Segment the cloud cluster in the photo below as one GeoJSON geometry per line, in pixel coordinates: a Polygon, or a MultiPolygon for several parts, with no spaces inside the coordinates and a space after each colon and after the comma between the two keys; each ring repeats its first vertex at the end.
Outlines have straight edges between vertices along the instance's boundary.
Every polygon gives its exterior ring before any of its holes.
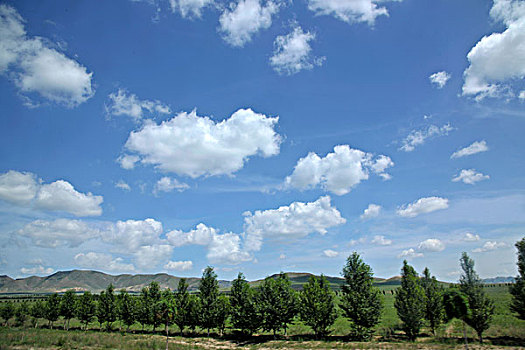
{"type": "Polygon", "coordinates": [[[61,246],[76,247],[89,240],[100,237],[101,231],[97,228],[83,221],[66,219],[61,218],[52,221],[42,220],[36,220],[27,224],[16,232],[17,236],[29,238],[36,246],[50,248],[55,248],[61,246]]]}
{"type": "Polygon", "coordinates": [[[469,232],[466,232],[462,240],[466,242],[475,242],[480,240],[480,236],[478,234],[474,234],[469,232]]]}
{"type": "Polygon", "coordinates": [[[154,187],[153,192],[156,196],[159,192],[167,192],[165,193],[172,192],[173,190],[177,190],[178,192],[182,192],[189,188],[189,184],[183,183],[174,178],[166,177],[162,177],[162,178],[158,180],[154,187]]]}
{"type": "Polygon", "coordinates": [[[469,66],[464,73],[464,84],[462,88],[463,95],[472,96],[479,100],[489,97],[497,97],[503,94],[509,95],[510,86],[504,84],[525,78],[525,2],[518,0],[495,0],[490,13],[491,17],[496,21],[502,22],[506,28],[503,32],[491,34],[482,38],[470,51],[467,56],[469,66]]]}
{"type": "Polygon", "coordinates": [[[314,57],[311,53],[312,50],[309,42],[315,39],[315,34],[310,32],[304,32],[300,26],[295,25],[293,29],[289,34],[282,36],[277,36],[274,42],[274,52],[270,59],[270,64],[277,73],[282,74],[292,75],[304,70],[309,70],[316,66],[321,66],[325,58],[323,57],[314,57]]]}
{"type": "Polygon", "coordinates": [[[443,242],[438,239],[432,238],[433,239],[428,239],[422,242],[418,245],[418,249],[422,251],[435,252],[440,252],[444,250],[445,246],[443,242]]]}
{"type": "Polygon", "coordinates": [[[373,204],[369,204],[369,206],[364,210],[363,214],[360,215],[361,220],[366,220],[379,216],[380,213],[382,208],[380,205],[373,204]]]}
{"type": "Polygon", "coordinates": [[[479,172],[478,172],[474,169],[462,169],[460,173],[460,174],[453,178],[452,179],[453,182],[457,182],[461,181],[466,184],[469,184],[474,185],[475,183],[480,181],[489,179],[490,177],[489,175],[485,175],[479,172]]]}
{"type": "Polygon", "coordinates": [[[125,147],[128,151],[137,153],[137,155],[123,155],[119,160],[123,168],[132,168],[139,159],[142,163],[155,165],[159,170],[192,177],[219,175],[229,175],[241,169],[248,158],[257,155],[268,157],[278,154],[282,138],[275,132],[274,128],[278,121],[278,117],[269,117],[254,112],[250,109],[239,109],[231,117],[220,122],[215,122],[210,118],[197,116],[196,112],[187,113],[183,112],[170,119],[158,124],[152,121],[146,121],[141,129],[130,133],[125,147]]]}
{"type": "Polygon", "coordinates": [[[191,261],[169,261],[165,266],[164,264],[164,268],[168,270],[183,271],[191,270],[193,267],[193,262],[191,261]]]}
{"type": "Polygon", "coordinates": [[[485,152],[489,150],[485,140],[481,140],[483,141],[478,141],[474,142],[470,145],[459,150],[455,152],[451,155],[451,159],[454,159],[472,155],[482,152],[485,152]]]}
{"type": "Polygon", "coordinates": [[[380,16],[388,16],[388,10],[384,7],[378,6],[378,3],[386,2],[383,0],[308,0],[308,8],[317,15],[331,15],[338,19],[348,23],[366,22],[370,25],[374,25],[376,18],[380,16]]]}
{"type": "Polygon", "coordinates": [[[370,172],[378,174],[387,180],[389,176],[385,171],[388,167],[392,167],[394,164],[390,158],[382,155],[374,158],[373,154],[350,148],[348,145],[339,145],[334,147],[334,152],[328,154],[322,158],[312,151],[305,157],[300,159],[296,165],[292,174],[285,179],[285,186],[304,190],[320,186],[324,189],[337,195],[343,195],[349,193],[351,189],[364,180],[368,180],[370,172]]]}
{"type": "Polygon", "coordinates": [[[24,27],[24,20],[14,8],[3,3],[0,7],[0,73],[12,79],[15,85],[26,98],[30,106],[36,105],[29,97],[36,93],[44,99],[70,107],[74,107],[84,102],[93,96],[94,92],[92,85],[92,73],[88,73],[86,68],[77,62],[58,51],[48,45],[47,41],[42,38],[28,36],[24,27]]]}
{"type": "Polygon", "coordinates": [[[406,138],[402,140],[402,146],[398,149],[406,152],[410,152],[414,150],[417,146],[422,145],[430,138],[448,135],[449,132],[453,130],[453,128],[450,124],[446,124],[440,127],[431,124],[428,128],[419,130],[412,130],[406,138]]]}
{"type": "Polygon", "coordinates": [[[429,213],[434,211],[441,210],[448,208],[448,199],[439,197],[425,197],[419,199],[416,201],[406,205],[399,207],[396,212],[399,216],[403,217],[412,218],[422,214],[429,213]]]}
{"type": "Polygon", "coordinates": [[[109,102],[106,103],[105,108],[107,114],[114,116],[127,116],[132,118],[133,120],[138,121],[144,118],[146,113],[150,114],[167,114],[171,113],[170,107],[164,104],[159,101],[141,100],[134,94],[131,94],[124,89],[119,89],[116,93],[112,93],[108,96],[109,102]]]}
{"type": "Polygon", "coordinates": [[[385,236],[381,235],[375,235],[371,242],[373,244],[384,246],[387,246],[392,244],[392,240],[386,238],[385,236]]]}
{"type": "Polygon", "coordinates": [[[408,248],[410,249],[404,250],[398,255],[398,258],[403,258],[410,259],[423,257],[424,255],[423,253],[417,252],[412,248],[408,248]]]}
{"type": "Polygon", "coordinates": [[[442,71],[431,74],[429,77],[430,82],[434,85],[439,89],[442,89],[446,84],[451,77],[451,75],[445,71],[442,71]]]}
{"type": "Polygon", "coordinates": [[[122,272],[132,272],[136,270],[133,264],[128,264],[124,262],[122,258],[114,258],[108,254],[92,252],[86,253],[80,253],[75,255],[74,259],[75,263],[84,268],[93,269],[102,269],[107,271],[122,272]]]}
{"type": "Polygon", "coordinates": [[[323,251],[323,255],[329,258],[334,258],[338,256],[339,256],[339,252],[332,250],[328,249],[323,251]]]}
{"type": "Polygon", "coordinates": [[[493,251],[497,249],[502,248],[507,246],[507,244],[503,242],[491,241],[486,241],[483,246],[479,248],[474,249],[473,252],[478,253],[493,251]]]}
{"type": "Polygon", "coordinates": [[[201,18],[202,10],[207,7],[214,4],[214,0],[169,0],[169,2],[172,12],[179,12],[183,18],[201,18]]]}
{"type": "Polygon", "coordinates": [[[29,267],[31,268],[22,267],[20,270],[21,273],[27,275],[48,275],[52,274],[55,270],[54,269],[50,267],[46,268],[41,265],[37,265],[39,266],[29,267]]]}
{"type": "Polygon", "coordinates": [[[34,206],[35,208],[52,211],[62,211],[70,213],[77,216],[98,216],[102,214],[102,209],[100,206],[103,201],[103,197],[94,195],[90,193],[85,194],[77,191],[69,182],[63,180],[59,180],[49,184],[42,184],[42,181],[37,179],[36,175],[28,172],[20,172],[12,170],[0,175],[0,199],[16,205],[27,206],[34,206]]]}

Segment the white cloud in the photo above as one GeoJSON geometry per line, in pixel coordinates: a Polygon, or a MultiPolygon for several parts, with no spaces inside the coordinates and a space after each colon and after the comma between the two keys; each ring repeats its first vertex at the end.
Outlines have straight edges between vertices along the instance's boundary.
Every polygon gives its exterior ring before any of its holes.
{"type": "Polygon", "coordinates": [[[508,246],[507,245],[506,243],[493,241],[487,241],[489,242],[485,242],[485,243],[482,247],[474,249],[473,252],[478,253],[491,251],[504,247],[508,246]]]}
{"type": "MultiPolygon", "coordinates": [[[[46,40],[39,37],[28,37],[24,28],[24,20],[13,7],[6,5],[0,5],[0,73],[6,75],[11,79],[24,95],[36,93],[45,99],[70,107],[74,107],[84,102],[93,96],[94,90],[91,83],[93,73],[88,73],[85,67],[74,60],[48,46],[46,40]]],[[[29,105],[35,105],[31,101],[29,105]]]]}
{"type": "Polygon", "coordinates": [[[54,269],[50,267],[46,268],[40,265],[34,267],[28,268],[22,267],[20,270],[21,273],[27,275],[48,275],[52,274],[55,270],[54,269]]]}
{"type": "Polygon", "coordinates": [[[524,100],[525,100],[525,90],[522,90],[519,94],[519,99],[524,100]]]}
{"type": "Polygon", "coordinates": [[[331,258],[334,258],[338,256],[339,254],[339,252],[332,250],[328,249],[323,251],[324,256],[331,258]]]}
{"type": "Polygon", "coordinates": [[[301,158],[296,165],[292,174],[285,179],[285,186],[303,190],[315,187],[319,185],[326,190],[338,195],[344,195],[363,180],[368,180],[370,171],[383,175],[386,168],[394,165],[390,158],[385,156],[379,156],[374,159],[372,153],[366,153],[360,150],[350,148],[348,145],[339,145],[334,147],[334,153],[329,153],[323,158],[319,157],[316,153],[310,152],[305,158],[301,158]]]}
{"type": "Polygon", "coordinates": [[[183,18],[201,18],[202,14],[202,10],[206,7],[214,4],[214,0],[169,0],[170,5],[172,12],[179,11],[183,18]]]}
{"type": "Polygon", "coordinates": [[[417,252],[412,248],[407,249],[409,250],[403,250],[398,256],[398,258],[405,258],[410,259],[423,257],[425,255],[422,253],[417,252]]]}
{"type": "Polygon", "coordinates": [[[384,0],[308,0],[308,8],[317,15],[331,15],[338,19],[348,23],[366,22],[370,25],[374,25],[375,21],[378,16],[388,16],[388,10],[384,7],[379,7],[378,4],[386,1],[384,0]]]}
{"type": "Polygon", "coordinates": [[[179,182],[177,179],[168,177],[162,177],[162,178],[158,180],[154,187],[153,192],[154,194],[158,194],[160,192],[170,192],[174,190],[177,190],[178,192],[182,192],[190,187],[189,186],[188,184],[179,182]]]}
{"type": "Polygon", "coordinates": [[[57,219],[53,221],[37,220],[27,224],[21,229],[16,232],[17,235],[29,238],[35,245],[43,247],[54,248],[60,246],[76,247],[88,240],[99,237],[101,231],[93,227],[82,221],[78,220],[61,219],[57,219]]]}
{"type": "Polygon", "coordinates": [[[140,160],[140,157],[139,157],[135,155],[121,155],[117,160],[117,161],[121,166],[123,169],[130,170],[134,168],[136,163],[140,160]]]}
{"type": "Polygon", "coordinates": [[[418,249],[423,251],[434,252],[440,252],[444,250],[445,246],[443,242],[438,239],[428,239],[424,241],[423,241],[418,245],[418,249]]]}
{"type": "Polygon", "coordinates": [[[108,97],[110,102],[105,105],[106,114],[116,116],[128,116],[137,121],[145,117],[145,113],[152,114],[167,114],[171,113],[170,107],[164,104],[159,101],[141,100],[134,94],[130,94],[124,89],[120,89],[115,93],[111,93],[108,97]]]}
{"type": "Polygon", "coordinates": [[[28,205],[35,197],[39,187],[39,185],[34,174],[26,172],[19,172],[12,170],[0,175],[0,199],[18,205],[28,205]]]}
{"type": "Polygon", "coordinates": [[[451,77],[451,75],[445,71],[442,71],[431,74],[429,77],[430,82],[433,84],[439,89],[443,88],[451,77]]]}
{"type": "Polygon", "coordinates": [[[321,66],[325,58],[323,57],[314,57],[311,53],[312,50],[309,42],[315,39],[315,34],[308,31],[305,33],[301,27],[297,25],[295,25],[291,33],[283,36],[277,36],[274,42],[274,52],[270,59],[270,64],[277,73],[282,74],[292,75],[304,70],[309,70],[316,66],[321,66]]]}
{"type": "Polygon", "coordinates": [[[286,255],[284,254],[280,254],[279,257],[280,260],[282,260],[286,259],[286,255]]]}
{"type": "Polygon", "coordinates": [[[40,208],[47,210],[59,211],[63,211],[71,213],[77,216],[98,216],[102,214],[102,209],[100,206],[103,201],[103,197],[94,195],[91,193],[84,194],[77,191],[74,188],[69,182],[63,180],[59,180],[49,184],[45,184],[41,186],[36,198],[35,205],[40,208]]]}
{"type": "Polygon", "coordinates": [[[174,230],[166,234],[169,243],[176,247],[177,247],[189,244],[206,245],[210,244],[213,238],[213,236],[217,234],[217,230],[213,227],[209,227],[202,223],[199,223],[196,228],[188,232],[184,232],[180,230],[174,230]]]}
{"type": "Polygon", "coordinates": [[[123,180],[119,180],[116,184],[115,182],[115,187],[125,191],[131,191],[131,187],[125,182],[123,180]]]}
{"type": "Polygon", "coordinates": [[[466,232],[462,240],[466,242],[475,242],[480,240],[480,236],[478,234],[474,234],[469,232],[466,232]]]}
{"type": "Polygon", "coordinates": [[[164,264],[164,269],[170,270],[183,271],[191,270],[193,267],[193,262],[191,261],[169,261],[165,266],[164,264]]]}
{"type": "Polygon", "coordinates": [[[149,218],[144,220],[136,220],[118,221],[114,224],[110,224],[102,233],[102,240],[105,242],[115,244],[121,252],[128,253],[133,253],[140,249],[141,246],[146,246],[153,245],[160,242],[160,238],[159,238],[163,231],[162,223],[153,219],[149,218]]]}
{"type": "Polygon", "coordinates": [[[510,88],[504,84],[525,78],[525,2],[515,0],[494,0],[494,4],[490,12],[492,18],[505,24],[506,29],[500,33],[493,33],[482,38],[470,51],[467,56],[470,66],[464,71],[464,84],[462,89],[463,95],[473,96],[478,100],[488,97],[498,97],[510,88]]]}
{"type": "Polygon", "coordinates": [[[171,255],[173,250],[173,246],[165,244],[156,244],[154,245],[150,245],[142,246],[136,251],[135,256],[135,260],[138,267],[145,269],[155,269],[158,265],[162,263],[166,263],[169,259],[171,255]]]}
{"type": "Polygon", "coordinates": [[[74,256],[74,260],[78,265],[84,268],[95,269],[99,269],[107,271],[115,271],[119,272],[124,271],[135,271],[135,267],[131,264],[127,264],[123,262],[123,259],[119,257],[115,259],[110,255],[102,253],[89,252],[87,253],[80,253],[74,256]]]}
{"type": "Polygon", "coordinates": [[[378,216],[379,215],[382,208],[380,205],[373,204],[369,204],[368,208],[364,210],[363,214],[360,216],[361,220],[365,220],[373,218],[378,216]]]}
{"type": "Polygon", "coordinates": [[[385,236],[381,235],[376,235],[371,242],[373,244],[385,246],[391,245],[392,244],[392,240],[385,238],[385,236]]]}
{"type": "Polygon", "coordinates": [[[402,140],[403,145],[398,149],[406,152],[410,152],[414,150],[416,146],[424,144],[427,139],[430,138],[448,135],[448,133],[454,129],[450,124],[446,124],[440,127],[431,124],[428,128],[419,130],[412,130],[406,138],[402,140]]]}
{"type": "MultiPolygon", "coordinates": [[[[188,113],[183,112],[172,118],[158,125],[152,121],[146,121],[144,125],[140,130],[131,132],[125,146],[130,151],[140,154],[142,163],[155,165],[159,170],[189,176],[194,178],[204,175],[229,175],[241,169],[248,158],[259,154],[265,157],[273,156],[279,153],[281,138],[274,130],[274,126],[278,121],[278,117],[271,118],[254,112],[250,109],[240,109],[229,118],[220,122],[215,122],[207,117],[198,117],[195,111],[188,113]]],[[[121,165],[128,165],[129,155],[122,157],[121,165]]]]}
{"type": "Polygon", "coordinates": [[[249,212],[244,213],[245,217],[244,229],[247,235],[246,237],[245,246],[248,251],[256,251],[260,250],[263,238],[268,237],[287,240],[294,239],[306,236],[313,232],[317,232],[322,235],[326,233],[328,228],[344,224],[346,220],[342,218],[340,213],[336,208],[331,206],[331,201],[329,196],[324,196],[313,202],[306,203],[300,202],[294,202],[288,206],[282,206],[277,209],[264,210],[264,211],[257,210],[253,214],[249,212]]]}
{"type": "Polygon", "coordinates": [[[458,175],[452,179],[453,182],[457,182],[461,181],[465,183],[465,184],[469,184],[473,185],[477,182],[484,180],[486,180],[490,178],[490,176],[482,174],[483,173],[478,172],[474,169],[462,169],[459,175],[458,175]]]}
{"type": "Polygon", "coordinates": [[[268,0],[263,3],[263,0],[238,0],[237,3],[230,3],[229,9],[225,9],[219,18],[220,26],[219,30],[223,35],[224,40],[231,45],[237,47],[241,47],[251,41],[252,37],[260,30],[269,28],[272,23],[272,16],[279,11],[280,3],[268,0]]]}
{"type": "Polygon", "coordinates": [[[478,141],[474,142],[470,145],[455,152],[451,155],[451,159],[459,158],[476,154],[482,152],[488,151],[489,149],[487,145],[485,140],[481,140],[483,141],[478,141]]]}
{"type": "Polygon", "coordinates": [[[441,210],[448,208],[448,199],[444,198],[436,197],[425,197],[421,198],[414,202],[400,207],[396,211],[399,216],[412,218],[417,216],[421,214],[429,213],[434,211],[441,210]]]}

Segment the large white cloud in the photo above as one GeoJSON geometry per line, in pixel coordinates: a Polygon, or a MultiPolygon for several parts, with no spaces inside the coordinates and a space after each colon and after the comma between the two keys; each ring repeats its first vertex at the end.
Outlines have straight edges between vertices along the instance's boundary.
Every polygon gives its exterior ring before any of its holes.
{"type": "MultiPolygon", "coordinates": [[[[207,117],[198,117],[195,111],[188,113],[183,112],[172,118],[159,124],[147,120],[141,129],[130,134],[125,146],[130,152],[135,152],[141,156],[141,162],[145,164],[154,164],[160,171],[170,172],[195,178],[204,175],[228,175],[241,169],[248,157],[260,154],[265,158],[279,153],[281,138],[275,131],[274,127],[278,121],[278,117],[269,117],[254,112],[250,109],[240,109],[229,118],[220,122],[215,122],[207,117]]],[[[130,165],[127,161],[123,164],[130,165]]]]}
{"type": "Polygon", "coordinates": [[[399,216],[411,218],[415,217],[421,214],[429,213],[434,211],[441,210],[448,208],[448,199],[439,197],[423,197],[412,203],[402,206],[397,209],[397,213],[399,216]]]}
{"type": "Polygon", "coordinates": [[[433,239],[428,239],[424,241],[423,241],[418,245],[418,249],[423,251],[434,252],[440,252],[444,250],[445,246],[443,242],[438,239],[432,238],[433,239]]]}
{"type": "Polygon", "coordinates": [[[71,213],[77,216],[98,216],[102,214],[102,209],[100,206],[103,201],[103,197],[94,195],[91,193],[84,194],[77,191],[74,188],[69,182],[63,180],[59,180],[49,184],[42,185],[38,193],[35,201],[35,205],[40,208],[47,210],[59,211],[63,211],[71,213]]]}
{"type": "Polygon", "coordinates": [[[451,159],[459,158],[463,157],[468,156],[482,152],[486,152],[489,149],[485,140],[481,140],[483,141],[478,141],[474,142],[470,145],[459,150],[455,152],[451,155],[451,159]]]}
{"type": "Polygon", "coordinates": [[[317,15],[331,15],[338,19],[348,23],[363,22],[373,25],[377,17],[382,16],[388,16],[388,10],[384,7],[378,6],[378,3],[382,3],[386,0],[308,0],[308,8],[317,15]]]}
{"type": "Polygon", "coordinates": [[[315,34],[310,32],[304,32],[302,28],[298,25],[295,25],[293,29],[289,34],[277,37],[274,42],[274,52],[270,59],[270,64],[277,73],[290,75],[295,74],[303,70],[309,70],[316,66],[321,66],[325,58],[323,57],[314,57],[311,53],[312,50],[309,42],[315,39],[315,34]]]}
{"type": "Polygon", "coordinates": [[[457,182],[461,181],[466,184],[469,184],[474,185],[475,183],[480,181],[489,179],[490,177],[489,175],[485,175],[479,172],[478,172],[474,169],[462,169],[460,173],[460,174],[453,178],[452,179],[453,182],[457,182]]]}
{"type": "Polygon", "coordinates": [[[474,96],[478,101],[488,96],[493,97],[500,96],[503,92],[508,90],[512,82],[525,77],[525,2],[518,0],[495,0],[490,13],[492,18],[505,24],[506,28],[503,32],[491,34],[482,38],[470,51],[467,56],[469,66],[464,73],[464,84],[462,89],[463,95],[474,96]]]}
{"type": "MultiPolygon", "coordinates": [[[[0,5],[0,73],[4,74],[10,78],[24,95],[36,93],[47,100],[65,105],[69,107],[74,107],[84,102],[93,96],[94,92],[92,85],[92,73],[88,73],[86,68],[48,45],[45,40],[39,37],[28,37],[24,27],[24,20],[13,7],[6,5],[0,5]]],[[[29,105],[35,105],[31,101],[29,105]]]]}
{"type": "Polygon", "coordinates": [[[398,149],[407,152],[413,151],[416,147],[425,143],[427,139],[442,136],[448,135],[448,133],[454,129],[450,124],[446,124],[440,127],[435,125],[431,125],[426,128],[418,130],[412,130],[406,138],[402,140],[402,146],[398,149]]]}
{"type": "Polygon", "coordinates": [[[27,224],[21,229],[16,232],[17,235],[29,238],[35,245],[43,247],[52,248],[60,246],[64,246],[75,247],[89,240],[100,236],[100,230],[85,222],[80,220],[57,219],[53,221],[41,220],[36,220],[27,224]]]}
{"type": "Polygon", "coordinates": [[[156,243],[160,243],[160,236],[163,232],[163,227],[161,222],[149,218],[144,220],[134,220],[118,221],[114,224],[110,224],[102,234],[102,240],[106,242],[114,244],[123,252],[135,252],[142,246],[151,245],[156,243]]]}
{"type": "Polygon", "coordinates": [[[287,206],[282,206],[277,209],[264,210],[264,211],[257,210],[253,214],[249,212],[244,213],[245,217],[244,229],[246,234],[245,248],[250,251],[256,251],[260,250],[263,238],[268,237],[287,240],[294,239],[306,236],[314,232],[324,235],[329,228],[344,224],[346,221],[335,207],[331,207],[331,200],[329,196],[324,196],[315,201],[307,203],[299,202],[294,202],[287,206]]]}
{"type": "Polygon", "coordinates": [[[279,12],[280,2],[269,0],[237,0],[236,3],[231,2],[229,8],[225,9],[219,19],[220,25],[219,29],[223,36],[224,40],[233,46],[240,47],[244,46],[247,42],[251,41],[252,37],[260,30],[269,28],[272,23],[272,16],[279,12]]]}
{"type": "Polygon", "coordinates": [[[151,245],[141,246],[134,255],[137,266],[144,269],[151,270],[156,268],[160,264],[168,261],[172,254],[173,246],[166,244],[157,244],[151,245]]]}
{"type": "Polygon", "coordinates": [[[343,195],[349,193],[351,189],[362,181],[368,179],[371,171],[380,175],[384,175],[389,178],[388,174],[384,173],[385,169],[394,165],[389,157],[381,156],[374,158],[372,154],[351,148],[347,145],[339,145],[334,147],[334,153],[329,153],[323,158],[319,157],[316,153],[311,152],[305,157],[300,159],[296,165],[292,174],[285,179],[285,186],[303,190],[315,187],[319,185],[326,190],[338,195],[343,195]]]}
{"type": "Polygon", "coordinates": [[[28,205],[35,197],[39,187],[39,185],[34,174],[26,172],[19,172],[11,170],[0,175],[0,199],[12,203],[19,205],[28,205]]]}
{"type": "Polygon", "coordinates": [[[75,255],[74,260],[78,265],[84,268],[95,269],[99,269],[107,271],[124,272],[131,272],[136,270],[133,264],[125,263],[123,259],[119,257],[113,258],[110,254],[91,252],[86,253],[80,253],[75,255]]]}
{"type": "Polygon", "coordinates": [[[169,0],[170,5],[172,12],[179,12],[183,18],[200,18],[202,14],[202,10],[206,7],[214,4],[214,0],[169,0]]]}
{"type": "Polygon", "coordinates": [[[124,89],[119,89],[116,93],[111,93],[108,97],[109,101],[105,106],[106,113],[109,115],[118,116],[127,116],[137,121],[148,115],[157,114],[167,114],[171,113],[170,107],[159,101],[141,100],[134,94],[129,93],[124,89]]]}

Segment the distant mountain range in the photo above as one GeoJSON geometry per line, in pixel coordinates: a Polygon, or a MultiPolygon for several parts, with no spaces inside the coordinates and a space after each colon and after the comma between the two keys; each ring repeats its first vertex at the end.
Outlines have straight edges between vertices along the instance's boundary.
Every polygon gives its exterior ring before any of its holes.
{"type": "MultiPolygon", "coordinates": [[[[172,290],[176,289],[181,278],[164,273],[154,274],[139,274],[133,275],[129,274],[113,275],[91,270],[74,270],[70,271],[60,271],[45,277],[32,276],[26,278],[14,279],[6,275],[0,276],[0,293],[42,293],[65,292],[66,290],[87,291],[98,293],[106,288],[111,283],[116,290],[125,289],[131,292],[140,292],[142,288],[154,281],[158,282],[162,289],[168,288],[172,290]]],[[[293,289],[300,290],[313,274],[289,272],[287,275],[291,281],[293,289]]],[[[395,286],[400,285],[400,275],[388,279],[380,278],[374,278],[374,284],[378,286],[395,286]]],[[[325,276],[333,289],[338,291],[344,283],[344,279],[340,277],[325,276]]],[[[496,277],[482,280],[486,283],[510,283],[514,281],[514,277],[496,277]]],[[[197,291],[200,278],[186,278],[190,291],[197,291]]],[[[232,281],[219,280],[219,288],[225,292],[231,288],[232,281]]],[[[263,279],[249,282],[253,287],[261,284],[263,279]]],[[[277,274],[270,276],[275,279],[277,274]]]]}

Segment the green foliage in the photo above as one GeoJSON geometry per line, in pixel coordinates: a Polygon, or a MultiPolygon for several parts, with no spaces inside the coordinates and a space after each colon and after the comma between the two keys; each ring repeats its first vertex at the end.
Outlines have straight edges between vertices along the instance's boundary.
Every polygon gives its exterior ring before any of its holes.
{"type": "Polygon", "coordinates": [[[77,298],[76,303],[75,311],[75,315],[79,320],[85,327],[86,330],[88,325],[92,320],[95,316],[96,310],[96,305],[92,294],[88,290],[81,295],[81,296],[77,298]]]}
{"type": "Polygon", "coordinates": [[[208,336],[210,329],[217,327],[218,301],[219,290],[217,276],[212,267],[208,266],[204,271],[199,286],[199,296],[202,308],[201,311],[201,319],[200,325],[203,329],[207,329],[208,336]]]}
{"type": "Polygon", "coordinates": [[[27,301],[24,301],[16,306],[15,311],[15,324],[19,326],[23,325],[25,321],[27,318],[29,310],[29,305],[27,301]]]}
{"type": "Polygon", "coordinates": [[[173,319],[175,308],[175,303],[173,295],[169,289],[161,292],[161,297],[156,306],[155,309],[157,313],[155,318],[160,320],[165,326],[166,337],[170,336],[169,335],[169,325],[173,323],[173,319]]]}
{"type": "Polygon", "coordinates": [[[114,293],[114,289],[111,284],[107,287],[106,291],[102,291],[99,297],[97,308],[97,317],[100,324],[106,323],[106,328],[108,331],[111,329],[112,323],[116,320],[117,316],[117,310],[116,299],[114,293]]]}
{"type": "Polygon", "coordinates": [[[329,333],[328,328],[332,326],[337,316],[337,313],[335,307],[335,295],[330,288],[329,284],[325,277],[322,274],[320,278],[313,276],[311,276],[307,284],[303,286],[303,290],[300,294],[300,304],[299,311],[301,320],[306,324],[312,328],[316,336],[323,336],[329,333]]]}
{"type": "Polygon", "coordinates": [[[510,286],[509,291],[512,296],[512,300],[510,306],[511,311],[517,314],[517,317],[525,321],[525,238],[523,238],[515,244],[518,251],[518,263],[517,261],[518,271],[519,274],[516,278],[514,284],[510,286]]]}
{"type": "Polygon", "coordinates": [[[44,318],[44,311],[45,305],[44,301],[40,300],[36,300],[38,301],[32,303],[29,307],[29,314],[33,319],[33,323],[35,327],[35,329],[38,325],[38,319],[40,318],[44,318]]]}
{"type": "Polygon", "coordinates": [[[224,331],[226,326],[226,322],[230,314],[230,312],[231,308],[229,299],[225,296],[224,295],[220,295],[217,300],[217,307],[216,318],[215,323],[216,321],[216,328],[218,328],[222,336],[223,333],[224,335],[224,331]]]}
{"type": "Polygon", "coordinates": [[[118,317],[127,327],[128,332],[130,327],[130,326],[134,324],[136,320],[137,305],[136,298],[132,296],[124,290],[121,291],[117,298],[117,303],[118,317]]]}
{"type": "Polygon", "coordinates": [[[480,344],[483,340],[482,336],[484,331],[488,329],[494,312],[494,303],[487,296],[483,288],[483,284],[474,269],[474,262],[464,251],[460,260],[463,273],[460,278],[460,290],[467,296],[469,308],[469,313],[465,320],[465,322],[477,332],[480,344]]]}
{"type": "Polygon", "coordinates": [[[14,304],[10,302],[6,302],[1,305],[0,310],[0,315],[4,321],[4,325],[7,326],[8,324],[9,319],[10,319],[14,316],[15,310],[14,304]]]}
{"type": "Polygon", "coordinates": [[[443,294],[443,300],[444,314],[448,323],[455,318],[461,320],[465,320],[468,315],[469,309],[467,296],[456,288],[448,288],[443,294]]]}
{"type": "Polygon", "coordinates": [[[174,322],[179,328],[181,336],[185,327],[189,326],[190,320],[190,313],[191,309],[190,300],[190,296],[188,290],[188,285],[185,278],[181,278],[178,284],[177,290],[174,296],[175,310],[174,318],[174,322]]]}
{"type": "Polygon", "coordinates": [[[136,307],[136,318],[138,322],[142,325],[142,329],[144,330],[145,325],[149,324],[150,320],[150,315],[149,290],[148,286],[141,289],[141,293],[138,299],[136,307]]]}
{"type": "Polygon", "coordinates": [[[291,288],[291,284],[287,276],[281,272],[276,279],[269,277],[265,279],[260,288],[259,297],[259,305],[262,316],[262,326],[264,330],[273,331],[274,335],[283,328],[286,332],[289,322],[290,324],[297,313],[298,303],[296,292],[291,288]]]}
{"type": "Polygon", "coordinates": [[[443,301],[443,289],[438,283],[435,277],[431,275],[429,269],[425,268],[421,282],[425,295],[425,317],[428,322],[431,329],[434,335],[436,334],[436,329],[442,321],[444,316],[443,301]]]}
{"type": "Polygon", "coordinates": [[[412,266],[408,265],[406,259],[403,263],[401,285],[396,294],[394,304],[398,315],[402,322],[402,327],[410,341],[415,341],[416,338],[423,324],[425,313],[425,294],[420,282],[418,275],[412,266]]]}
{"type": "MultiPolygon", "coordinates": [[[[76,296],[74,292],[75,291],[69,290],[64,293],[64,294],[61,299],[60,304],[60,314],[64,319],[66,323],[67,321],[67,329],[69,329],[69,325],[70,319],[74,317],[76,300],[76,296]]],[[[66,325],[64,322],[64,329],[66,329],[66,325]]]]}
{"type": "Polygon", "coordinates": [[[200,325],[201,320],[201,316],[202,304],[200,299],[198,295],[190,295],[189,298],[189,302],[188,321],[187,325],[191,330],[193,332],[195,331],[196,327],[200,325]]]}
{"type": "Polygon", "coordinates": [[[369,265],[365,264],[358,254],[355,252],[349,256],[343,270],[342,274],[345,279],[345,283],[342,288],[342,296],[340,306],[343,311],[345,317],[351,321],[351,332],[354,337],[361,340],[370,338],[373,332],[373,328],[379,323],[382,309],[382,299],[379,290],[373,286],[373,272],[369,265]]]}
{"type": "Polygon", "coordinates": [[[164,323],[161,315],[162,311],[158,309],[161,307],[162,294],[159,283],[155,281],[152,281],[149,286],[148,300],[147,301],[149,305],[149,322],[147,322],[153,326],[153,332],[160,325],[164,323]]]}
{"type": "Polygon", "coordinates": [[[231,291],[230,301],[231,305],[231,320],[234,327],[241,330],[245,334],[250,335],[257,331],[260,328],[262,320],[257,305],[257,293],[254,289],[250,287],[243,274],[239,273],[237,278],[233,281],[231,291]]]}
{"type": "Polygon", "coordinates": [[[44,318],[49,321],[49,326],[52,328],[54,322],[59,318],[60,314],[60,299],[59,295],[55,293],[55,294],[50,295],[46,300],[44,310],[44,318]]]}

